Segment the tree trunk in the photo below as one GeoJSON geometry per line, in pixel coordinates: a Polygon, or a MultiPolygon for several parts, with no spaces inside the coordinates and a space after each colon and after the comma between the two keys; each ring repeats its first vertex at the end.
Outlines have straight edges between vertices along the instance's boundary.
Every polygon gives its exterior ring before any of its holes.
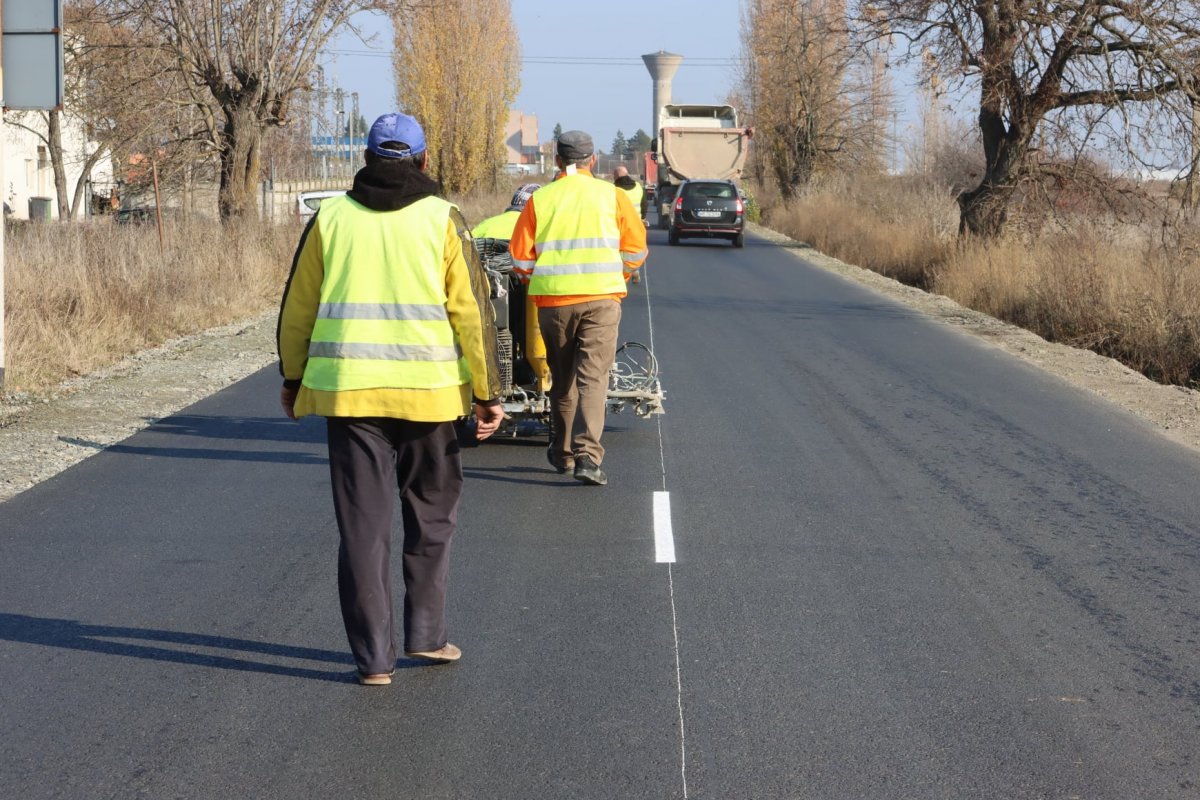
{"type": "Polygon", "coordinates": [[[815,171],[816,159],[816,146],[811,117],[806,116],[795,128],[776,131],[779,151],[772,160],[781,193],[786,200],[796,196],[801,188],[810,182],[815,171]]]}
{"type": "Polygon", "coordinates": [[[79,213],[79,208],[83,198],[84,192],[94,166],[102,157],[105,151],[105,147],[98,147],[96,151],[89,155],[85,161],[80,175],[77,180],[71,205],[71,217],[75,218],[79,213]]]}
{"type": "Polygon", "coordinates": [[[1189,169],[1185,179],[1184,188],[1183,207],[1195,214],[1200,207],[1200,99],[1194,98],[1190,101],[1192,114],[1191,125],[1191,155],[1189,169]]]}
{"type": "Polygon", "coordinates": [[[218,201],[219,215],[223,221],[248,219],[257,213],[257,197],[256,190],[260,175],[260,152],[263,129],[254,108],[232,105],[224,108],[225,122],[222,130],[220,158],[220,177],[218,201]]]}
{"type": "Polygon", "coordinates": [[[960,209],[959,236],[972,236],[988,239],[997,238],[1002,233],[1007,222],[1008,204],[1015,188],[1012,184],[994,185],[986,181],[974,189],[962,192],[957,199],[960,209]]]}
{"type": "Polygon", "coordinates": [[[980,111],[979,122],[985,157],[984,175],[976,189],[962,192],[957,199],[960,209],[959,236],[969,235],[987,239],[997,238],[1003,233],[1007,220],[1008,205],[1016,189],[1029,149],[1030,135],[1037,125],[1026,119],[1019,119],[1006,126],[1000,103],[995,99],[1001,92],[985,84],[984,93],[985,100],[980,111]]]}
{"type": "Polygon", "coordinates": [[[71,208],[69,202],[64,153],[62,144],[61,111],[56,109],[49,111],[47,115],[48,131],[47,140],[49,153],[54,179],[58,209],[58,217],[60,221],[69,221],[72,217],[71,208]]]}

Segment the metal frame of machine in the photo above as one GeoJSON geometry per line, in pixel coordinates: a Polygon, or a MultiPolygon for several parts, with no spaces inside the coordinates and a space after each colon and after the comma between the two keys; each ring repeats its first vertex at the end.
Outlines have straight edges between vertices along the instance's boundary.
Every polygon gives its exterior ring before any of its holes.
{"type": "MultiPolygon", "coordinates": [[[[500,433],[516,436],[542,432],[548,428],[550,411],[549,386],[550,382],[544,347],[536,321],[536,311],[521,282],[513,273],[507,240],[483,238],[473,241],[488,276],[496,319],[500,369],[502,406],[509,418],[500,433]]],[[[618,347],[609,380],[606,410],[617,414],[629,407],[636,416],[644,418],[664,413],[663,403],[665,395],[659,377],[658,362],[650,348],[638,342],[627,342],[618,347]]]]}

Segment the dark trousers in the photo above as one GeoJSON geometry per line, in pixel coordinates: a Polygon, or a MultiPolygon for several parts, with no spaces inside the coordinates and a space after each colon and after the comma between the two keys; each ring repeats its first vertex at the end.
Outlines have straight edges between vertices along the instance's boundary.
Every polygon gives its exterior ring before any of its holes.
{"type": "Polygon", "coordinates": [[[390,573],[391,542],[395,499],[399,494],[403,521],[404,645],[406,652],[436,650],[446,643],[445,607],[451,539],[456,527],[457,507],[463,484],[459,449],[453,423],[415,423],[393,419],[328,418],[328,448],[333,497],[340,537],[338,580],[341,609],[349,643],[359,670],[364,673],[391,672],[396,662],[394,620],[390,573]]]}
{"type": "Polygon", "coordinates": [[[538,308],[538,317],[552,380],[549,396],[551,401],[552,448],[561,464],[570,464],[581,455],[588,455],[597,465],[603,461],[604,449],[600,442],[604,426],[610,370],[614,362],[621,311],[621,303],[605,298],[574,305],[538,308]]]}

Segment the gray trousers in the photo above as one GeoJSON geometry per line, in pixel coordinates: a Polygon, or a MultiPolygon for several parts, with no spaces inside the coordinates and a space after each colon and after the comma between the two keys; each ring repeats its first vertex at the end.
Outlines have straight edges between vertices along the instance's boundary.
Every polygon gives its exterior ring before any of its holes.
{"type": "Polygon", "coordinates": [[[407,652],[437,650],[446,643],[445,607],[451,540],[456,527],[457,507],[463,484],[459,448],[453,423],[422,423],[391,419],[331,418],[327,419],[330,472],[336,516],[340,534],[338,581],[341,609],[348,640],[359,670],[368,674],[390,672],[396,663],[394,613],[390,575],[390,559],[395,498],[400,497],[403,526],[403,575],[405,587],[403,622],[404,648],[407,652]]]}
{"type": "Polygon", "coordinates": [[[553,437],[552,445],[561,463],[569,466],[578,456],[587,455],[600,465],[605,453],[600,441],[604,425],[609,376],[614,361],[621,313],[621,304],[609,297],[575,305],[539,308],[538,321],[545,344],[552,383],[549,391],[553,437]]]}

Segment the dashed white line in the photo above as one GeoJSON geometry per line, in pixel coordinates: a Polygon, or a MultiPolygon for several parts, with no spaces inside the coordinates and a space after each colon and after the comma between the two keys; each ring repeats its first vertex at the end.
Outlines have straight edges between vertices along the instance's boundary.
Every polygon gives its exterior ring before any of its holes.
{"type": "Polygon", "coordinates": [[[676,559],[671,517],[670,494],[665,491],[655,491],[653,495],[653,507],[655,550],[655,557],[656,563],[674,563],[676,559]]]}
{"type": "MultiPolygon", "coordinates": [[[[667,563],[669,597],[673,631],[680,747],[680,772],[683,800],[688,800],[686,741],[682,688],[682,677],[678,627],[672,565],[675,561],[675,553],[669,494],[666,489],[665,453],[661,417],[657,418],[657,430],[659,442],[662,491],[654,492],[655,545],[657,563],[667,563]]],[[[646,296],[650,346],[651,353],[654,348],[654,333],[648,273],[643,279],[646,296]]]]}

